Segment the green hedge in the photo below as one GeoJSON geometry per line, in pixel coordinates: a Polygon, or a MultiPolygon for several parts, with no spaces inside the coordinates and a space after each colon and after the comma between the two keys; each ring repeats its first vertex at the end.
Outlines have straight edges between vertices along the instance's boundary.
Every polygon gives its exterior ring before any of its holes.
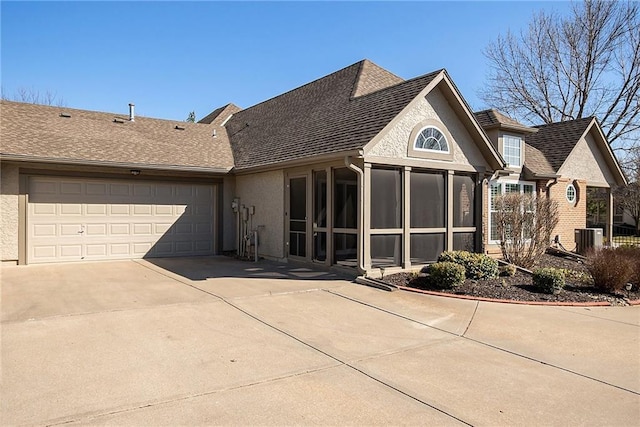
{"type": "Polygon", "coordinates": [[[433,286],[448,289],[456,287],[463,283],[465,279],[465,272],[464,267],[456,263],[448,262],[436,262],[438,263],[431,264],[428,269],[428,273],[429,283],[433,286]]]}
{"type": "Polygon", "coordinates": [[[541,268],[534,271],[533,278],[533,285],[540,291],[545,293],[554,294],[560,292],[565,284],[565,275],[563,270],[552,268],[541,268]]]}
{"type": "Polygon", "coordinates": [[[464,267],[467,278],[475,280],[487,278],[493,278],[498,276],[499,271],[498,262],[485,254],[473,253],[465,251],[450,251],[441,253],[438,259],[438,262],[452,262],[460,265],[464,267]]]}

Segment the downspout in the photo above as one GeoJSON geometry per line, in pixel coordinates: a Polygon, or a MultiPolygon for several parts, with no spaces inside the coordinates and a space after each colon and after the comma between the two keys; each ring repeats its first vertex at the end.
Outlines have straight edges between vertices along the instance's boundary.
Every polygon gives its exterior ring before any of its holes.
{"type": "Polygon", "coordinates": [[[344,161],[347,168],[355,172],[358,176],[358,205],[360,214],[358,220],[359,237],[357,242],[358,262],[358,269],[361,274],[365,274],[366,271],[364,267],[364,221],[364,171],[353,163],[351,156],[346,156],[344,161]]]}

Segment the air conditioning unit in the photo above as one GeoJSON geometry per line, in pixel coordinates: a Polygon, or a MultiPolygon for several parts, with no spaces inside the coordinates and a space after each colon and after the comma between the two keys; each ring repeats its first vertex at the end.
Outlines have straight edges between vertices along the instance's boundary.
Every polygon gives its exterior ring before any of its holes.
{"type": "Polygon", "coordinates": [[[575,237],[576,249],[579,254],[585,255],[590,249],[594,249],[601,248],[603,244],[603,230],[600,228],[587,228],[583,229],[575,229],[575,237]]]}

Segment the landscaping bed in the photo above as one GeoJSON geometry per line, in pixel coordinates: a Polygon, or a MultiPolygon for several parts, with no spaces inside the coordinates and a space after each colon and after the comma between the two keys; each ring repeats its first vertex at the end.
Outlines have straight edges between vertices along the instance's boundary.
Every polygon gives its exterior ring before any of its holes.
{"type": "Polygon", "coordinates": [[[640,293],[636,287],[630,291],[623,290],[616,294],[603,292],[593,287],[590,276],[583,262],[571,258],[548,254],[543,254],[533,268],[551,267],[565,270],[566,286],[556,294],[541,293],[533,285],[532,275],[519,271],[513,276],[500,276],[493,278],[476,280],[466,279],[460,285],[450,289],[444,289],[440,287],[430,286],[427,279],[411,273],[401,273],[385,276],[382,281],[397,286],[401,286],[455,295],[463,295],[481,298],[520,301],[556,303],[585,303],[602,302],[618,306],[629,305],[629,301],[640,300],[640,293]]]}

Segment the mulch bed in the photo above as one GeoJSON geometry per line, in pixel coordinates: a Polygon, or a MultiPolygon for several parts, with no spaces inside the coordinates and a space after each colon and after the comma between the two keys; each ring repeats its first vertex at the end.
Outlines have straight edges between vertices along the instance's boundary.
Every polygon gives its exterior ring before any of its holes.
{"type": "Polygon", "coordinates": [[[462,284],[454,289],[443,289],[429,286],[425,278],[415,276],[409,273],[401,273],[385,276],[383,281],[396,286],[402,286],[450,294],[504,300],[556,303],[583,303],[604,302],[617,306],[629,305],[629,301],[640,300],[640,292],[636,289],[629,292],[623,290],[621,294],[602,293],[590,284],[590,277],[584,263],[573,259],[544,253],[534,268],[543,267],[554,267],[568,270],[564,289],[555,295],[540,293],[533,287],[531,275],[518,271],[513,277],[501,276],[493,279],[477,280],[468,279],[462,284]]]}

